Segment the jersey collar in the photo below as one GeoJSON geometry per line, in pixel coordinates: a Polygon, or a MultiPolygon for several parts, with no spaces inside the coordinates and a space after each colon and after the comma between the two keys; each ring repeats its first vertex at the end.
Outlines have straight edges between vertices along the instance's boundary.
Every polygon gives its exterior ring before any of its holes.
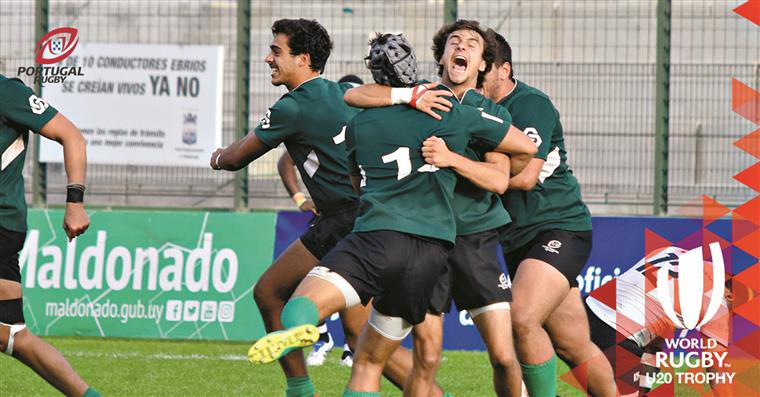
{"type": "Polygon", "coordinates": [[[292,89],[291,92],[294,91],[305,84],[311,81],[316,79],[321,78],[321,75],[317,75],[317,76],[305,80],[297,86],[292,89]]]}
{"type": "Polygon", "coordinates": [[[455,91],[443,83],[439,83],[439,84],[449,90],[458,101],[461,104],[468,92],[472,90],[473,92],[478,93],[477,89],[473,88],[468,88],[463,94],[461,99],[456,97],[456,94],[453,92],[455,91]]]}
{"type": "Polygon", "coordinates": [[[515,91],[519,83],[519,80],[515,79],[515,83],[512,89],[501,98],[497,103],[499,103],[503,101],[513,94],[515,91]]]}

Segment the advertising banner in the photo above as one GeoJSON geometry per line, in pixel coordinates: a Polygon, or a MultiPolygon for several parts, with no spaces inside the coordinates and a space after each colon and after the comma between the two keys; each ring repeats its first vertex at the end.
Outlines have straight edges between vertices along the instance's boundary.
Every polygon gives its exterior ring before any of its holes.
{"type": "MultiPolygon", "coordinates": [[[[651,245],[646,236],[658,236],[664,243],[689,249],[700,245],[705,234],[703,230],[703,219],[693,218],[623,217],[593,217],[593,249],[585,267],[581,271],[576,280],[581,293],[584,298],[636,265],[647,253],[647,247],[651,245]]],[[[467,312],[454,309],[444,319],[444,350],[484,350],[484,345],[467,312]]],[[[730,239],[732,223],[730,220],[714,220],[710,226],[716,241],[720,241],[724,249],[723,254],[727,269],[743,271],[756,262],[755,258],[737,247],[731,247],[725,242],[730,239]]],[[[275,245],[277,254],[304,232],[308,226],[309,214],[295,212],[279,212],[275,245]]],[[[341,341],[342,330],[334,315],[328,323],[331,333],[341,341]]],[[[502,269],[506,274],[506,268],[502,259],[502,269]]]]}
{"type": "MultiPolygon", "coordinates": [[[[223,46],[201,46],[80,43],[63,64],[81,72],[76,78],[66,79],[58,84],[47,84],[43,91],[44,98],[68,117],[81,131],[87,141],[89,164],[100,164],[183,166],[206,167],[211,154],[221,143],[223,46]]],[[[40,162],[63,162],[62,146],[53,141],[41,140],[40,162]]]]}
{"type": "MultiPolygon", "coordinates": [[[[702,197],[702,217],[696,218],[625,217],[593,217],[593,252],[576,279],[582,295],[589,305],[586,309],[592,341],[603,348],[606,356],[615,366],[616,380],[624,395],[641,386],[656,387],[657,396],[689,395],[687,390],[703,390],[708,386],[726,395],[757,395],[756,378],[753,374],[757,365],[760,318],[758,309],[760,284],[758,199],[732,210],[707,197],[702,197]],[[648,372],[625,346],[644,345],[649,355],[640,359],[657,367],[658,371],[648,372]]],[[[448,350],[484,350],[484,345],[468,313],[454,309],[444,317],[443,349],[448,350]]],[[[305,229],[305,217],[299,214],[279,214],[277,240],[290,241],[305,229]]],[[[584,364],[560,375],[560,379],[581,390],[586,390],[577,380],[580,371],[584,371],[584,364]]],[[[337,317],[333,316],[327,324],[337,344],[343,340],[337,317]]],[[[409,338],[403,344],[411,346],[409,338]]]]}
{"type": "MultiPolygon", "coordinates": [[[[70,244],[60,229],[63,212],[31,210],[29,217],[30,230],[20,258],[25,293],[24,306],[28,325],[36,334],[152,338],[231,340],[253,341],[265,333],[251,294],[254,283],[277,255],[306,230],[311,215],[300,213],[232,213],[119,211],[92,213],[92,229],[70,244]]],[[[703,218],[597,217],[593,219],[593,251],[576,280],[584,298],[592,297],[596,304],[588,319],[599,317],[590,331],[607,330],[624,338],[631,329],[666,324],[664,329],[652,329],[662,342],[653,355],[662,371],[647,381],[671,395],[674,387],[701,387],[707,383],[742,388],[742,369],[756,361],[744,356],[756,350],[757,324],[757,227],[743,216],[744,206],[734,211],[732,220],[724,217],[730,210],[706,198],[703,218]],[[624,282],[628,276],[638,274],[644,288],[641,297],[624,282]],[[706,365],[719,369],[719,373],[702,372],[706,365]]],[[[444,350],[485,350],[468,312],[452,310],[444,320],[444,350]]],[[[328,318],[328,326],[337,344],[344,342],[337,314],[328,318]]],[[[625,360],[625,354],[618,352],[607,357],[611,360],[625,360]]],[[[562,374],[561,379],[572,383],[572,374],[562,374]]],[[[616,375],[627,380],[624,369],[616,375]]],[[[635,334],[636,340],[650,334],[635,334]]]]}
{"type": "Polygon", "coordinates": [[[29,214],[29,231],[20,258],[24,291],[24,308],[28,325],[34,333],[41,335],[72,335],[141,338],[236,340],[251,341],[263,335],[263,325],[252,297],[252,286],[271,262],[274,243],[275,213],[245,213],[128,211],[98,212],[91,213],[91,227],[86,233],[69,243],[61,229],[63,210],[31,210],[29,214]]]}

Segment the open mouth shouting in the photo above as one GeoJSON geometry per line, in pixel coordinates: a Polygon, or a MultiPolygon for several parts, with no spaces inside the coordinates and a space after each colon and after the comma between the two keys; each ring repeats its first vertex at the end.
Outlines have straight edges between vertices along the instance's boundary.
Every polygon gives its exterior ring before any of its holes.
{"type": "Polygon", "coordinates": [[[468,60],[466,56],[462,54],[458,54],[453,57],[450,68],[450,72],[454,75],[465,77],[467,69],[468,64],[468,60]]]}

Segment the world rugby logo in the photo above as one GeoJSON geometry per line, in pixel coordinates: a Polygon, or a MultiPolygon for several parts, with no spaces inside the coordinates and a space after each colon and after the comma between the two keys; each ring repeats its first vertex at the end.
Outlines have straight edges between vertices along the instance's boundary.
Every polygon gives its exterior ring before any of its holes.
{"type": "Polygon", "coordinates": [[[35,49],[36,56],[35,61],[40,64],[52,64],[60,62],[69,56],[74,50],[78,43],[77,29],[70,27],[60,27],[50,31],[40,39],[35,49]]]}
{"type": "Polygon", "coordinates": [[[658,299],[666,315],[677,327],[690,330],[698,328],[705,324],[713,318],[720,308],[723,299],[725,278],[724,271],[724,262],[719,242],[709,244],[712,260],[713,283],[710,296],[710,301],[704,315],[700,320],[704,291],[704,262],[701,246],[686,252],[678,256],[678,276],[674,283],[678,282],[678,300],[681,313],[677,314],[674,308],[675,295],[671,293],[669,279],[670,266],[662,266],[657,271],[657,289],[658,299]]]}

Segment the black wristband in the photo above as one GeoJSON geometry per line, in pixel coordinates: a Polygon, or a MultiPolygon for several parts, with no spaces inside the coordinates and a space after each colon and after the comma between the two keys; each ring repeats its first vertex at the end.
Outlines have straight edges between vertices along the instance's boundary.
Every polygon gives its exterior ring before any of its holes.
{"type": "Polygon", "coordinates": [[[67,192],[66,203],[83,203],[84,199],[85,186],[80,184],[68,184],[67,187],[67,192]]]}

